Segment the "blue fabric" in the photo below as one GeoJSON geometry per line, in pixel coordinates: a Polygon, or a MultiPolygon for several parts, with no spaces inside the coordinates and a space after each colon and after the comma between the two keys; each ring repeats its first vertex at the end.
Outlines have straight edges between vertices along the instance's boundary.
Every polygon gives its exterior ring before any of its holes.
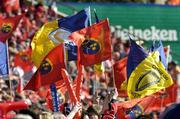
{"type": "Polygon", "coordinates": [[[53,102],[53,108],[54,110],[52,111],[57,112],[59,112],[59,99],[58,99],[56,85],[55,84],[51,84],[50,87],[51,91],[51,95],[53,100],[52,104],[53,102]]]}
{"type": "Polygon", "coordinates": [[[76,14],[72,16],[65,17],[58,20],[58,25],[59,27],[68,31],[73,32],[81,29],[88,26],[89,23],[91,18],[90,17],[90,8],[85,8],[87,9],[82,10],[76,14]]]}
{"type": "Polygon", "coordinates": [[[143,111],[137,104],[136,106],[134,106],[131,110],[129,114],[130,118],[131,119],[135,119],[144,112],[143,111]]]}
{"type": "Polygon", "coordinates": [[[161,40],[159,40],[159,43],[156,43],[154,40],[152,45],[151,48],[148,50],[151,52],[158,51],[160,55],[160,59],[166,69],[167,69],[166,57],[164,52],[164,48],[161,40]]]}
{"type": "Polygon", "coordinates": [[[65,48],[67,49],[68,57],[68,61],[72,61],[77,60],[77,48],[78,50],[77,46],[78,45],[76,45],[71,42],[67,43],[65,43],[65,48]]]}
{"type": "Polygon", "coordinates": [[[4,76],[8,75],[8,63],[7,50],[6,44],[5,44],[1,42],[0,43],[0,76],[4,76]]]}
{"type": "MultiPolygon", "coordinates": [[[[89,26],[91,20],[90,13],[90,8],[85,8],[87,9],[82,10],[76,14],[72,16],[67,16],[69,17],[62,18],[58,20],[58,26],[62,29],[66,30],[70,32],[74,32],[82,29],[89,26]]],[[[68,61],[77,60],[77,47],[75,43],[71,41],[67,41],[69,42],[65,43],[65,45],[68,50],[68,61]]]]}
{"type": "Polygon", "coordinates": [[[135,41],[130,38],[131,45],[130,47],[130,51],[128,55],[127,68],[127,78],[129,79],[130,76],[134,69],[137,67],[139,63],[145,59],[148,55],[144,50],[144,49],[137,44],[136,43],[135,41]]]}

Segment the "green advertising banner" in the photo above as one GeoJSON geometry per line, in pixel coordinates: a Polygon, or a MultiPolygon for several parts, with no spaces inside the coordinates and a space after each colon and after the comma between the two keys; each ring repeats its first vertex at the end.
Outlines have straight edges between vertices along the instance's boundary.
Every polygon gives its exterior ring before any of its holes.
{"type": "MultiPolygon", "coordinates": [[[[59,3],[58,6],[58,10],[70,15],[74,14],[72,9],[80,10],[86,7],[91,7],[91,9],[96,8],[97,13],[99,18],[101,19],[106,18],[108,17],[110,22],[112,32],[114,31],[117,37],[121,37],[124,40],[128,40],[129,38],[128,34],[133,34],[135,40],[140,39],[144,40],[147,47],[152,43],[152,40],[162,40],[164,45],[170,45],[171,49],[171,53],[173,57],[173,60],[178,61],[180,64],[180,6],[172,6],[152,5],[132,4],[128,4],[108,3],[59,3]]],[[[91,17],[94,17],[93,13],[91,17]]]]}

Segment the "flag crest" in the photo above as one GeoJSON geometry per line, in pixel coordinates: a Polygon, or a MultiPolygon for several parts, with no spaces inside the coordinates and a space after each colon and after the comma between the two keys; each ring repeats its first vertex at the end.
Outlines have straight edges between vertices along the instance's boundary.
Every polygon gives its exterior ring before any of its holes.
{"type": "Polygon", "coordinates": [[[24,15],[18,15],[18,16],[2,19],[0,19],[0,40],[1,42],[5,42],[7,39],[11,37],[12,33],[16,28],[19,22],[23,16],[24,15]]]}

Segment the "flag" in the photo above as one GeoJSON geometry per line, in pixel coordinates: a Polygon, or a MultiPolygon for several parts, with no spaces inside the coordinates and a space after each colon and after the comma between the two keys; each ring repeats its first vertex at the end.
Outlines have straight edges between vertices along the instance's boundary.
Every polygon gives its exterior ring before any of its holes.
{"type": "Polygon", "coordinates": [[[0,76],[5,76],[9,74],[8,67],[8,59],[7,52],[7,48],[6,44],[5,44],[1,42],[0,43],[0,59],[1,57],[0,62],[0,76]]]}
{"type": "Polygon", "coordinates": [[[166,69],[167,69],[167,65],[168,65],[166,60],[168,59],[166,58],[164,48],[161,40],[159,40],[159,43],[156,43],[154,40],[153,43],[150,49],[151,52],[158,51],[160,55],[161,56],[159,56],[161,61],[166,69]]]}
{"type": "Polygon", "coordinates": [[[14,62],[14,66],[16,67],[17,66],[21,67],[25,73],[27,73],[32,70],[33,66],[32,61],[31,63],[31,58],[29,54],[31,54],[31,52],[30,47],[28,50],[21,52],[20,52],[17,54],[15,54],[13,62],[14,62]]]}
{"type": "Polygon", "coordinates": [[[106,20],[102,20],[101,22],[94,24],[91,26],[83,29],[76,32],[73,32],[70,37],[78,46],[80,53],[80,63],[85,66],[89,66],[95,64],[97,64],[103,61],[111,58],[111,49],[110,32],[109,23],[107,19],[106,20]]]}
{"type": "Polygon", "coordinates": [[[114,108],[117,113],[116,114],[116,118],[121,119],[134,119],[138,117],[138,116],[143,114],[149,107],[150,105],[156,101],[157,97],[152,95],[150,96],[148,96],[143,98],[133,99],[128,101],[120,102],[122,103],[116,102],[112,104],[113,110],[114,108]]]}
{"type": "Polygon", "coordinates": [[[11,37],[12,33],[16,28],[19,22],[23,16],[24,15],[18,15],[13,17],[2,19],[0,19],[0,41],[3,42],[4,42],[11,37]]]}
{"type": "Polygon", "coordinates": [[[128,95],[130,99],[143,97],[147,95],[150,95],[170,86],[173,84],[173,81],[170,75],[168,74],[159,58],[160,55],[158,51],[153,52],[148,54],[144,51],[145,50],[134,42],[136,41],[131,40],[131,45],[129,55],[128,54],[127,69],[128,80],[127,89],[128,95]]]}
{"type": "MultiPolygon", "coordinates": [[[[61,19],[46,23],[40,28],[33,38],[32,43],[31,41],[32,51],[32,60],[34,63],[38,68],[41,62],[48,53],[56,46],[60,43],[65,42],[69,43],[68,38],[68,37],[71,33],[72,32],[79,30],[87,26],[88,24],[90,14],[90,10],[89,9],[85,9],[79,12],[75,15],[69,17],[61,18],[61,19]]],[[[76,50],[76,54],[77,56],[77,52],[76,50]]]]}
{"type": "Polygon", "coordinates": [[[156,101],[156,97],[152,96],[149,96],[142,98],[140,102],[139,102],[129,110],[129,112],[126,117],[130,117],[130,119],[134,119],[143,114],[143,112],[145,112],[147,108],[148,108],[150,104],[154,103],[156,101]]]}
{"type": "Polygon", "coordinates": [[[122,87],[121,87],[123,82],[125,82],[123,81],[127,82],[127,75],[126,68],[127,60],[128,60],[126,56],[125,58],[121,59],[121,60],[114,63],[113,67],[114,75],[114,79],[115,85],[117,89],[118,93],[120,97],[127,97],[127,95],[126,90],[122,89],[122,87]]]}
{"type": "Polygon", "coordinates": [[[28,83],[25,87],[24,89],[27,90],[27,89],[31,90],[35,90],[36,91],[42,86],[49,85],[55,82],[63,80],[60,70],[61,68],[65,68],[65,62],[64,57],[65,59],[64,53],[64,49],[63,44],[60,44],[56,47],[45,57],[40,66],[28,83]]]}

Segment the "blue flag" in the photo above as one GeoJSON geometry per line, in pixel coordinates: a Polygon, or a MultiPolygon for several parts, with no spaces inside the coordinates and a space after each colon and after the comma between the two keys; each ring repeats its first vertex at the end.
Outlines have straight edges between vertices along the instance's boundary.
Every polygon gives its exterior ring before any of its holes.
{"type": "MultiPolygon", "coordinates": [[[[90,8],[85,8],[87,9],[82,10],[75,15],[59,19],[58,22],[58,26],[62,29],[66,30],[66,31],[71,33],[72,32],[82,29],[89,26],[89,25],[91,21],[91,17],[90,8]]],[[[63,39],[67,41],[65,41],[65,46],[67,50],[67,55],[68,57],[67,56],[68,60],[67,58],[68,61],[77,60],[77,46],[74,42],[67,40],[68,38],[63,39]]],[[[68,36],[70,35],[69,33],[68,36]]]]}
{"type": "Polygon", "coordinates": [[[159,43],[156,43],[154,40],[153,43],[149,50],[151,52],[158,51],[160,55],[159,58],[160,56],[160,60],[163,64],[166,69],[167,69],[168,65],[167,67],[166,57],[164,52],[164,48],[161,40],[159,40],[159,43]]]}
{"type": "Polygon", "coordinates": [[[0,43],[0,76],[4,76],[8,75],[8,63],[7,50],[6,44],[5,44],[1,42],[0,43]]]}
{"type": "Polygon", "coordinates": [[[127,70],[127,78],[128,80],[130,76],[133,71],[141,61],[142,61],[146,58],[148,54],[145,52],[143,48],[136,44],[136,42],[130,38],[131,44],[130,50],[131,49],[128,56],[127,67],[128,67],[127,70]]]}
{"type": "Polygon", "coordinates": [[[82,10],[75,15],[67,17],[62,18],[58,20],[58,24],[61,29],[68,30],[69,32],[73,32],[81,29],[87,27],[89,23],[91,18],[90,13],[90,8],[85,8],[87,9],[82,10]]]}

